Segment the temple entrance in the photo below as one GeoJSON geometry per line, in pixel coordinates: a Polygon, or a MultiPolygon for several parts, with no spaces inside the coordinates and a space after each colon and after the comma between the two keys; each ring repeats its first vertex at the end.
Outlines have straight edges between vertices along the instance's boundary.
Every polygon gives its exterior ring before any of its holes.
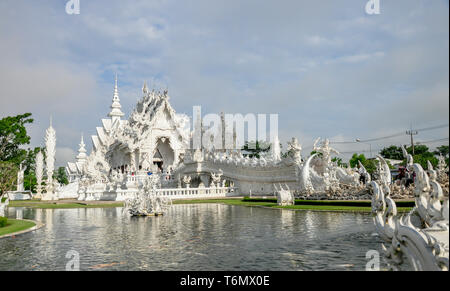
{"type": "Polygon", "coordinates": [[[163,171],[163,162],[161,161],[154,161],[153,164],[156,165],[161,172],[163,171]]]}
{"type": "Polygon", "coordinates": [[[156,148],[156,152],[154,156],[153,157],[153,164],[157,166],[160,172],[161,171],[162,173],[163,169],[163,158],[159,150],[157,149],[156,148]]]}
{"type": "Polygon", "coordinates": [[[167,138],[162,138],[158,139],[157,145],[153,158],[153,164],[154,164],[158,167],[160,171],[165,172],[166,168],[173,164],[174,160],[174,152],[169,143],[169,139],[167,138]]]}

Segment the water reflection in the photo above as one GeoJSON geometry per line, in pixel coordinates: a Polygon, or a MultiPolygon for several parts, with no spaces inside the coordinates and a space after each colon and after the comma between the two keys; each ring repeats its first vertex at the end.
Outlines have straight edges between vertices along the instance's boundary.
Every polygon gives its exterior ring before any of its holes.
{"type": "MultiPolygon", "coordinates": [[[[67,260],[65,256],[68,251],[74,250],[80,253],[80,266],[82,270],[286,270],[331,270],[340,269],[363,270],[366,264],[365,253],[371,249],[380,250],[379,238],[371,236],[374,230],[371,216],[367,214],[276,210],[215,204],[195,204],[193,205],[173,205],[168,214],[162,217],[130,217],[123,213],[121,208],[45,209],[23,209],[24,218],[39,220],[46,224],[40,230],[17,237],[0,240],[0,270],[64,270],[67,260]]],[[[13,218],[17,209],[9,208],[9,216],[13,218]]]]}

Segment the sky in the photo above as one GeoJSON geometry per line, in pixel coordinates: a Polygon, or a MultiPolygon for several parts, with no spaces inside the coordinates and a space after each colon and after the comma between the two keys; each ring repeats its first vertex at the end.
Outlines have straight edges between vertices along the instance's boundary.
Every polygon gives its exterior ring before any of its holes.
{"type": "MultiPolygon", "coordinates": [[[[43,145],[45,132],[51,115],[57,135],[57,166],[74,160],[82,132],[90,150],[90,137],[109,111],[113,94],[114,74],[118,74],[121,105],[127,117],[142,94],[143,81],[147,81],[150,88],[168,88],[172,106],[177,112],[192,116],[192,106],[201,104],[203,113],[279,114],[279,135],[285,151],[287,141],[296,136],[303,145],[304,155],[308,155],[315,138],[322,137],[336,142],[372,139],[403,132],[411,127],[420,129],[449,123],[449,0],[380,0],[380,14],[367,14],[365,10],[367,0],[328,0],[318,1],[282,0],[129,0],[80,0],[80,14],[66,14],[66,0],[1,0],[0,5],[0,118],[30,112],[34,115],[34,123],[28,127],[31,138],[31,147],[43,145]]],[[[354,151],[368,155],[371,146],[373,154],[384,146],[410,143],[407,134],[394,138],[374,141],[369,144],[332,144],[346,160],[354,151]]],[[[425,142],[448,137],[448,126],[434,130],[420,131],[415,140],[425,142]]],[[[448,144],[448,140],[426,144],[432,147],[448,144]]]]}

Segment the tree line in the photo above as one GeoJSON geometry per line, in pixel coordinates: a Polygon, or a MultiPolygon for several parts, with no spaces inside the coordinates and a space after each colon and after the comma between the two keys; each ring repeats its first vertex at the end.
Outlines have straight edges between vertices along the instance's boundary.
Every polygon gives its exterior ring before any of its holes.
{"type": "MultiPolygon", "coordinates": [[[[24,175],[24,186],[25,190],[36,191],[37,182],[35,174],[36,166],[35,162],[37,153],[40,151],[45,155],[45,147],[25,148],[30,142],[30,137],[27,132],[26,125],[33,123],[32,113],[25,113],[14,116],[8,116],[0,119],[0,197],[8,191],[15,190],[17,185],[17,175],[21,162],[26,169],[24,175]]],[[[68,184],[68,179],[64,167],[59,167],[52,177],[62,184],[68,184]]]]}
{"type": "MultiPolygon", "coordinates": [[[[414,156],[412,146],[405,146],[406,151],[413,156],[414,163],[418,163],[425,169],[429,168],[427,162],[430,161],[433,167],[437,167],[438,163],[438,156],[441,155],[446,159],[447,166],[449,162],[449,145],[442,145],[436,148],[436,150],[432,151],[425,145],[414,145],[414,156]]],[[[387,159],[398,160],[402,161],[399,165],[406,166],[406,160],[403,156],[403,152],[401,147],[392,145],[384,148],[378,153],[383,157],[387,159]]],[[[351,167],[357,166],[359,160],[364,166],[371,175],[376,169],[377,163],[378,161],[374,159],[368,159],[362,154],[358,155],[356,152],[352,157],[349,162],[351,167]]]]}

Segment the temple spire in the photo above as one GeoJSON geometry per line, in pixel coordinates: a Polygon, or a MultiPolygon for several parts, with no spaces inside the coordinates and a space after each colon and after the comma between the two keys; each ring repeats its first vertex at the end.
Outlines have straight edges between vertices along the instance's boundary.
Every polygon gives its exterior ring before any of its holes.
{"type": "Polygon", "coordinates": [[[118,91],[118,83],[117,72],[115,75],[115,83],[114,88],[113,101],[121,102],[120,101],[118,91]]]}
{"type": "Polygon", "coordinates": [[[85,145],[84,141],[83,134],[81,134],[81,141],[79,145],[80,147],[78,151],[79,153],[76,158],[78,163],[79,162],[83,163],[85,162],[87,157],[86,152],[85,145]]]}
{"type": "Polygon", "coordinates": [[[144,82],[143,89],[142,89],[144,94],[147,94],[148,92],[147,82],[145,80],[144,82]]]}
{"type": "Polygon", "coordinates": [[[124,116],[124,114],[121,110],[121,106],[120,101],[118,90],[118,81],[117,74],[115,74],[115,79],[114,90],[111,108],[111,112],[107,115],[110,116],[112,118],[112,122],[113,124],[123,116],[124,116]]]}

